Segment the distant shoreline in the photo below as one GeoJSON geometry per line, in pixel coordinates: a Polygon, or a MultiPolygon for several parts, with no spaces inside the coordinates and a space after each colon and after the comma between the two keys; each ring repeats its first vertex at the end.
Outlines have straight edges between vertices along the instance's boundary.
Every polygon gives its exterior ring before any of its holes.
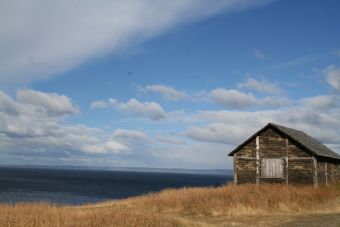
{"type": "Polygon", "coordinates": [[[193,174],[199,174],[216,175],[220,175],[233,176],[233,170],[229,169],[193,169],[171,168],[160,168],[138,167],[108,167],[86,166],[56,166],[34,165],[0,165],[0,169],[3,168],[18,168],[25,169],[23,168],[34,169],[41,169],[64,170],[80,170],[103,171],[120,171],[129,172],[162,173],[172,173],[193,174]]]}

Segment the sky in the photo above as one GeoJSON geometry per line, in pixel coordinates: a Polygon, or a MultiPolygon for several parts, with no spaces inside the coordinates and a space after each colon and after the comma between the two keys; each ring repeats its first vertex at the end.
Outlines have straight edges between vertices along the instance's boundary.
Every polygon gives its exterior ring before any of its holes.
{"type": "Polygon", "coordinates": [[[25,1],[0,1],[0,165],[30,165],[116,167],[142,167],[211,169],[232,168],[232,160],[227,155],[231,150],[269,122],[280,124],[306,132],[340,154],[340,28],[340,2],[335,0],[256,0],[185,0],[95,1],[63,0],[57,1],[33,0],[25,1]]]}

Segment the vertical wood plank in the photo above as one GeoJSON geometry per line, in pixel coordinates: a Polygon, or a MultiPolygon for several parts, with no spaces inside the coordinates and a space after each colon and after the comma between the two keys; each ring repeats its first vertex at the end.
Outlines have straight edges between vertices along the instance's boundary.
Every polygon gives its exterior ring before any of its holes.
{"type": "Polygon", "coordinates": [[[237,156],[236,158],[237,153],[236,152],[233,156],[234,171],[234,183],[237,184],[237,169],[236,166],[237,168],[236,164],[236,160],[237,156]]]}
{"type": "Polygon", "coordinates": [[[288,167],[289,163],[288,163],[289,161],[288,156],[289,142],[287,138],[285,138],[285,148],[286,152],[285,163],[285,172],[286,170],[285,178],[285,182],[288,186],[289,180],[289,175],[288,171],[289,165],[288,167]]]}
{"type": "Polygon", "coordinates": [[[332,174],[332,183],[333,185],[336,181],[336,165],[335,164],[331,164],[332,170],[331,168],[332,174]]]}
{"type": "Polygon", "coordinates": [[[325,163],[325,182],[327,186],[328,184],[328,165],[326,161],[325,163]]]}
{"type": "Polygon", "coordinates": [[[260,160],[262,161],[260,162],[261,166],[261,177],[270,178],[280,178],[284,177],[284,169],[283,160],[280,158],[271,158],[267,159],[265,158],[260,160]]]}
{"type": "Polygon", "coordinates": [[[313,179],[314,187],[318,187],[318,177],[317,164],[317,160],[314,156],[313,158],[313,164],[314,168],[313,169],[314,175],[313,179]]]}
{"type": "Polygon", "coordinates": [[[259,166],[260,165],[259,160],[259,153],[260,145],[259,136],[257,136],[256,139],[256,184],[258,185],[260,183],[260,179],[259,166]]]}

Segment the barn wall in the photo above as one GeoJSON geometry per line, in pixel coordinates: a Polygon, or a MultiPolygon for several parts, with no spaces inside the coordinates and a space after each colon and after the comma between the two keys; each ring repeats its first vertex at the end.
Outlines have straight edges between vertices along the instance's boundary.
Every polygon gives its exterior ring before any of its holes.
{"type": "Polygon", "coordinates": [[[255,139],[246,145],[235,154],[236,155],[235,160],[235,165],[237,176],[237,183],[256,183],[256,163],[255,159],[256,151],[256,144],[255,139]],[[253,158],[253,160],[249,159],[242,159],[245,158],[253,158]],[[242,157],[243,158],[238,158],[238,157],[242,157]]]}
{"type": "Polygon", "coordinates": [[[237,177],[237,183],[241,184],[244,183],[256,183],[256,161],[254,160],[248,160],[240,159],[236,159],[237,177]]]}
{"type": "Polygon", "coordinates": [[[329,160],[322,159],[321,161],[319,158],[317,167],[318,169],[318,184],[321,185],[325,185],[326,183],[326,171],[327,173],[327,182],[328,184],[332,184],[336,182],[336,181],[340,181],[340,165],[332,162],[329,160]],[[327,162],[327,166],[326,168],[326,164],[327,162]]]}
{"type": "Polygon", "coordinates": [[[288,173],[288,180],[289,184],[299,185],[302,184],[313,184],[313,163],[312,159],[309,159],[305,160],[289,160],[288,173]]]}
{"type": "MultiPolygon", "coordinates": [[[[288,140],[288,144],[286,144],[286,138],[274,129],[269,128],[259,134],[259,174],[261,172],[261,160],[265,158],[279,158],[283,160],[284,166],[282,178],[266,178],[259,176],[259,183],[287,183],[287,178],[286,177],[288,174],[288,183],[296,185],[307,184],[311,184],[326,185],[326,170],[327,172],[327,183],[331,184],[336,181],[340,181],[340,164],[333,163],[331,159],[322,159],[318,158],[316,166],[317,171],[317,175],[315,175],[314,156],[293,141],[288,140]],[[286,156],[288,156],[288,167],[286,161],[286,156]],[[324,166],[327,161],[327,168],[324,166]]],[[[254,138],[236,153],[234,154],[235,170],[237,183],[256,183],[257,181],[256,141],[256,138],[254,138]]]]}
{"type": "MultiPolygon", "coordinates": [[[[284,177],[272,179],[268,178],[260,178],[259,183],[285,183],[286,181],[285,177],[288,171],[289,179],[288,178],[290,184],[313,184],[313,162],[311,154],[307,153],[298,146],[289,141],[288,146],[288,170],[284,164],[284,177]]],[[[253,139],[235,154],[235,167],[237,175],[237,183],[256,183],[256,139],[253,139]]],[[[260,161],[264,158],[282,158],[284,161],[287,154],[285,137],[278,133],[274,130],[270,128],[259,134],[259,155],[260,161]]],[[[261,165],[259,165],[259,171],[261,174],[261,165]]]]}
{"type": "Polygon", "coordinates": [[[281,158],[285,157],[286,153],[285,142],[285,138],[284,138],[280,135],[271,129],[268,129],[259,135],[260,141],[260,153],[259,151],[260,158],[281,158]]]}
{"type": "Polygon", "coordinates": [[[340,181],[340,164],[339,164],[335,166],[335,179],[336,181],[340,181]]]}
{"type": "Polygon", "coordinates": [[[318,178],[318,184],[320,185],[324,185],[326,184],[325,169],[325,163],[327,162],[324,162],[318,161],[317,166],[317,170],[318,170],[317,174],[318,178]]]}
{"type": "Polygon", "coordinates": [[[244,157],[255,158],[256,152],[256,142],[254,138],[252,141],[251,141],[241,149],[237,152],[237,157],[244,157]]]}
{"type": "Polygon", "coordinates": [[[301,158],[301,157],[303,158],[312,157],[311,154],[303,150],[292,142],[293,141],[289,141],[288,148],[288,154],[289,158],[301,158]]]}
{"type": "MultiPolygon", "coordinates": [[[[272,129],[267,129],[266,131],[262,132],[259,136],[259,146],[260,144],[259,156],[261,161],[264,158],[279,158],[284,159],[286,154],[285,142],[285,138],[284,138],[272,129]]],[[[285,182],[285,178],[266,178],[260,177],[260,183],[283,183],[285,182]]],[[[283,174],[285,177],[286,173],[286,168],[284,168],[284,172],[283,174]]],[[[260,166],[260,174],[261,172],[261,164],[260,166]]]]}
{"type": "MultiPolygon", "coordinates": [[[[311,154],[307,153],[298,146],[289,141],[288,144],[288,182],[291,184],[313,184],[313,162],[311,154]]],[[[287,154],[285,138],[274,130],[268,129],[259,135],[260,137],[260,158],[280,158],[285,159],[287,154]]],[[[285,178],[279,179],[271,179],[261,178],[260,181],[264,183],[265,182],[270,182],[285,183],[286,179],[285,178]]],[[[284,167],[284,176],[286,176],[286,168],[287,162],[284,167]]]]}
{"type": "Polygon", "coordinates": [[[328,163],[328,170],[327,168],[328,172],[327,170],[328,176],[328,183],[332,184],[336,182],[336,164],[330,163],[328,163]]]}
{"type": "MultiPolygon", "coordinates": [[[[321,186],[325,186],[327,182],[328,185],[333,184],[338,181],[340,181],[340,164],[334,163],[334,161],[330,160],[318,159],[317,162],[317,184],[321,186]],[[326,164],[327,162],[327,166],[326,168],[326,164]]],[[[306,171],[309,167],[311,173],[313,173],[313,162],[312,162],[308,164],[308,160],[305,160],[306,166],[302,168],[306,171]]],[[[290,183],[294,183],[300,182],[303,176],[300,177],[301,179],[296,179],[296,181],[292,179],[291,173],[289,173],[290,175],[290,183]]],[[[307,178],[306,177],[304,183],[308,183],[308,182],[307,178]]],[[[296,173],[300,175],[302,174],[302,173],[299,169],[299,173],[296,173]]],[[[313,177],[308,181],[312,182],[313,182],[313,177]]],[[[290,166],[293,161],[291,159],[290,161],[290,166]]],[[[306,175],[309,179],[309,174],[306,173],[306,175]]]]}
{"type": "Polygon", "coordinates": [[[311,154],[310,154],[306,152],[298,146],[296,145],[291,141],[289,141],[288,148],[288,180],[289,184],[293,184],[297,185],[302,184],[313,184],[313,179],[314,169],[313,160],[311,154]]]}

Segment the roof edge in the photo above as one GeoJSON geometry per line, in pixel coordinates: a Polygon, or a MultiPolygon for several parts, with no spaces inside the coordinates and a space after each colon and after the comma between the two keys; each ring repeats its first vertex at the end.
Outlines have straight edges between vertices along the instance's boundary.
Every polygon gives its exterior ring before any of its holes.
{"type": "Polygon", "coordinates": [[[228,154],[228,156],[233,156],[233,154],[240,150],[242,148],[249,142],[253,139],[260,133],[270,127],[274,125],[272,123],[268,123],[268,124],[264,126],[264,127],[259,130],[254,134],[247,139],[228,154]]]}
{"type": "MultiPolygon", "coordinates": [[[[283,134],[288,138],[296,143],[300,146],[304,148],[308,151],[313,155],[317,157],[320,157],[332,159],[340,161],[340,158],[332,157],[324,155],[320,155],[311,150],[303,144],[298,141],[283,131],[279,128],[276,126],[280,126],[281,125],[279,125],[272,123],[268,123],[267,125],[262,128],[246,140],[229,153],[228,156],[232,156],[242,148],[259,134],[263,131],[269,128],[272,128],[278,131],[283,134]]],[[[281,126],[281,127],[285,127],[283,126],[281,126]]],[[[296,131],[298,131],[297,129],[296,131]]]]}

